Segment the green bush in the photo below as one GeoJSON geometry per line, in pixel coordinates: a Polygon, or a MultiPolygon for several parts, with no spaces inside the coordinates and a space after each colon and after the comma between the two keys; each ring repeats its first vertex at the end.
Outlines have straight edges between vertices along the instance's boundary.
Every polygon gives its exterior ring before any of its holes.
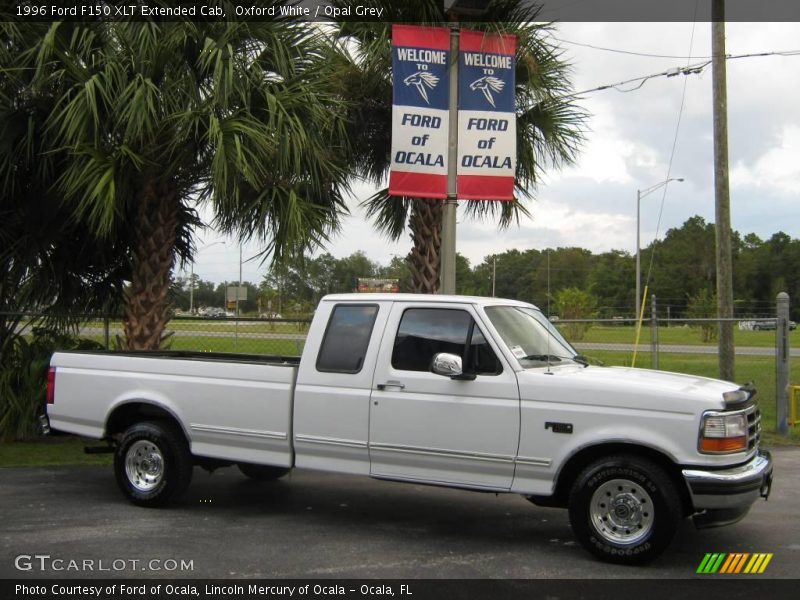
{"type": "MultiPolygon", "coordinates": [[[[687,314],[688,318],[714,318],[717,314],[717,295],[705,287],[688,299],[687,314]]],[[[718,327],[717,323],[711,322],[706,322],[692,327],[700,330],[702,342],[709,343],[715,340],[717,336],[718,327]]]]}
{"type": "Polygon", "coordinates": [[[44,411],[45,403],[47,371],[52,353],[57,350],[88,350],[103,349],[99,343],[89,340],[79,338],[47,328],[37,328],[28,336],[17,335],[6,348],[0,373],[0,440],[5,441],[30,439],[36,437],[38,430],[37,417],[44,411]]]}
{"type": "MultiPolygon", "coordinates": [[[[558,291],[555,296],[555,307],[561,319],[590,319],[595,317],[597,301],[593,295],[583,290],[571,286],[558,291]]],[[[571,341],[581,341],[591,326],[591,323],[566,323],[562,325],[566,332],[567,339],[571,341]]]]}

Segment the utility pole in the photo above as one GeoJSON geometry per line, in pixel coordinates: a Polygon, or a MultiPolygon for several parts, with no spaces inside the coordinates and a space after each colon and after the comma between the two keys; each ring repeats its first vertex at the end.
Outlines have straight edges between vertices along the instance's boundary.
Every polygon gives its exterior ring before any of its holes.
{"type": "Polygon", "coordinates": [[[729,178],[727,116],[727,95],[725,41],[725,19],[724,0],[712,0],[712,74],[713,106],[714,168],[715,192],[716,247],[716,280],[718,311],[718,318],[723,319],[719,323],[719,375],[721,379],[731,381],[735,378],[735,366],[733,332],[733,300],[729,178]]]}
{"type": "Polygon", "coordinates": [[[447,197],[444,203],[442,222],[440,257],[440,294],[456,294],[456,279],[455,275],[456,265],[457,175],[458,147],[458,68],[459,32],[457,23],[452,23],[450,35],[450,56],[451,64],[450,68],[449,93],[450,97],[449,112],[448,155],[448,174],[447,197]]]}

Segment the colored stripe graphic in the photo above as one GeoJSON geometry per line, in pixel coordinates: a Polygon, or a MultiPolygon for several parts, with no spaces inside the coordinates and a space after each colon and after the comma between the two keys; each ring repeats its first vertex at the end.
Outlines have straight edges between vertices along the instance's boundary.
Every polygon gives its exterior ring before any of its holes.
{"type": "Polygon", "coordinates": [[[772,559],[774,553],[757,553],[753,554],[747,553],[707,553],[704,557],[697,569],[697,574],[763,574],[767,566],[772,559]]]}

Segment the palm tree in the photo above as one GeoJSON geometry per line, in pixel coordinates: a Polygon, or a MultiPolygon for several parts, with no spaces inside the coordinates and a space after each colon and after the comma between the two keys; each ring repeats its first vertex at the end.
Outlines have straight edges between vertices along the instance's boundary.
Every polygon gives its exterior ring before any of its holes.
{"type": "MultiPolygon", "coordinates": [[[[559,167],[573,162],[582,138],[586,113],[576,105],[569,77],[569,68],[559,52],[545,37],[551,25],[534,22],[539,9],[525,0],[489,0],[481,17],[484,21],[464,23],[470,29],[517,35],[516,89],[517,123],[517,156],[515,200],[510,202],[469,200],[465,209],[469,217],[497,219],[501,229],[529,214],[521,201],[533,197],[542,172],[548,167],[559,167]]],[[[378,185],[384,184],[390,166],[392,90],[391,69],[391,24],[384,22],[355,23],[342,21],[337,29],[333,55],[336,66],[334,71],[341,94],[351,105],[350,124],[358,175],[378,185]]],[[[396,240],[409,228],[413,246],[408,258],[414,291],[432,293],[438,290],[443,206],[440,200],[388,197],[388,189],[382,189],[363,203],[378,229],[396,240]]],[[[458,16],[445,13],[442,0],[416,0],[398,5],[390,0],[373,0],[367,4],[380,8],[399,21],[435,26],[447,25],[458,16]]],[[[332,5],[347,5],[346,0],[333,0],[332,5]]]]}
{"type": "Polygon", "coordinates": [[[39,98],[49,104],[49,113],[29,116],[44,119],[34,128],[43,137],[21,141],[37,149],[46,166],[60,159],[59,170],[51,172],[49,193],[61,196],[72,217],[100,239],[125,239],[130,280],[126,295],[125,337],[129,349],[158,349],[169,314],[169,289],[177,248],[185,258],[191,253],[191,228],[197,224],[196,206],[209,205],[219,231],[264,240],[265,250],[278,260],[324,240],[337,228],[346,185],[344,161],[347,154],[337,100],[321,65],[321,34],[306,24],[283,22],[143,22],[31,23],[6,16],[0,30],[5,45],[0,77],[25,74],[18,96],[39,98]]]}

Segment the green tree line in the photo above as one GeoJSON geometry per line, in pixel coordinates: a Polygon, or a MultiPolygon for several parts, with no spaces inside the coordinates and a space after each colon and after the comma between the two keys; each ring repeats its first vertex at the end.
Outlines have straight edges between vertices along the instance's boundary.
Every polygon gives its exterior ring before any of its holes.
{"type": "MultiPolygon", "coordinates": [[[[488,256],[473,267],[463,255],[457,255],[457,290],[459,294],[489,296],[503,297],[532,302],[552,314],[558,314],[558,293],[564,290],[579,290],[589,295],[593,309],[589,315],[607,319],[616,316],[633,317],[635,302],[635,255],[617,249],[597,254],[576,246],[539,250],[511,250],[488,256]]],[[[648,295],[657,295],[660,316],[682,317],[711,316],[715,315],[715,237],[714,224],[694,215],[679,227],[668,230],[663,238],[642,249],[642,282],[648,284],[648,295]]],[[[773,315],[776,293],[786,290],[792,299],[800,297],[800,241],[780,231],[764,241],[753,233],[743,235],[734,231],[733,244],[735,305],[738,317],[773,315]]],[[[272,271],[257,287],[262,299],[280,297],[283,306],[301,305],[310,311],[321,296],[330,293],[353,292],[359,277],[398,278],[402,293],[413,290],[407,263],[397,256],[386,266],[370,260],[362,251],[343,258],[336,258],[329,254],[305,258],[272,271]]],[[[209,293],[216,288],[215,305],[222,305],[224,289],[200,280],[209,293]]],[[[794,302],[791,318],[800,319],[800,303],[794,302]]],[[[188,295],[183,290],[179,306],[188,306],[188,295]]],[[[200,286],[198,282],[195,292],[196,305],[200,286]]],[[[249,299],[248,310],[256,310],[249,299]]]]}

